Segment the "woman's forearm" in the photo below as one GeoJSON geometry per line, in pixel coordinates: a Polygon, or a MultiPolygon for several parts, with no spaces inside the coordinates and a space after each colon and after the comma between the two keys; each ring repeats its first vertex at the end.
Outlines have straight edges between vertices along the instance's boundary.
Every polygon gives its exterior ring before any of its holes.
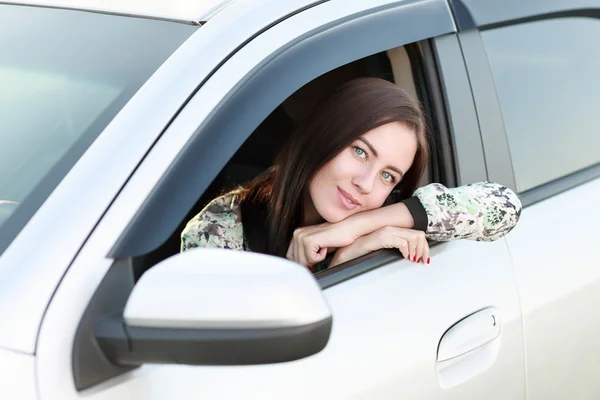
{"type": "Polygon", "coordinates": [[[376,231],[386,226],[392,226],[409,229],[413,228],[414,224],[413,216],[407,206],[403,203],[397,203],[380,208],[363,212],[352,215],[342,222],[347,225],[347,229],[350,229],[356,237],[360,237],[376,231]]]}
{"type": "Polygon", "coordinates": [[[384,207],[355,214],[340,222],[357,238],[366,235],[387,226],[425,231],[428,239],[440,241],[459,239],[467,239],[481,241],[494,241],[505,235],[513,229],[519,219],[521,211],[521,204],[517,195],[507,187],[488,181],[452,188],[448,188],[438,183],[434,183],[418,189],[410,199],[384,207]]]}

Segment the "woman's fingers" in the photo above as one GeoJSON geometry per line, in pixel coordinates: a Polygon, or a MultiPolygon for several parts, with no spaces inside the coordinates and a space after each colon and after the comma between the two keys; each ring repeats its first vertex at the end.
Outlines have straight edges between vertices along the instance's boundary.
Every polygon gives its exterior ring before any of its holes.
{"type": "Polygon", "coordinates": [[[305,266],[312,265],[324,260],[327,254],[327,247],[321,247],[313,234],[314,228],[309,227],[307,228],[300,228],[294,231],[293,238],[289,246],[286,254],[286,258],[305,266]]]}
{"type": "MultiPolygon", "coordinates": [[[[371,251],[382,248],[398,248],[404,257],[412,262],[420,262],[427,263],[430,259],[430,250],[424,232],[401,228],[387,226],[360,239],[361,246],[369,248],[371,251]]],[[[295,231],[286,256],[289,259],[303,265],[313,265],[322,261],[326,258],[328,247],[324,235],[322,226],[300,228],[295,231]]]]}
{"type": "Polygon", "coordinates": [[[294,240],[291,241],[286,254],[286,258],[290,260],[295,260],[295,259],[294,240]]]}
{"type": "Polygon", "coordinates": [[[306,258],[308,264],[311,265],[320,262],[324,260],[327,254],[327,247],[320,247],[320,245],[310,237],[306,237],[303,242],[304,253],[304,257],[306,258]]]}
{"type": "Polygon", "coordinates": [[[296,248],[297,254],[296,258],[297,257],[296,261],[302,265],[306,266],[311,264],[308,261],[307,250],[304,242],[304,238],[302,236],[297,243],[296,248]]]}
{"type": "Polygon", "coordinates": [[[388,247],[393,247],[398,248],[404,257],[412,262],[421,262],[426,263],[430,256],[430,250],[427,241],[426,236],[424,232],[410,229],[391,227],[387,226],[379,231],[380,235],[378,240],[381,245],[377,248],[388,247]],[[387,245],[383,244],[387,241],[387,245]]]}
{"type": "Polygon", "coordinates": [[[322,261],[326,258],[328,251],[328,249],[326,248],[321,248],[317,253],[317,257],[314,263],[317,263],[322,261]]]}
{"type": "Polygon", "coordinates": [[[425,264],[429,264],[430,260],[430,250],[429,245],[426,238],[424,239],[425,247],[422,262],[425,264]]]}
{"type": "Polygon", "coordinates": [[[294,231],[292,239],[286,255],[286,258],[305,266],[311,265],[314,263],[311,260],[315,258],[310,256],[310,249],[307,244],[309,240],[311,229],[313,227],[305,227],[303,228],[299,228],[294,231]]]}
{"type": "Polygon", "coordinates": [[[402,238],[399,237],[397,241],[396,247],[398,248],[405,259],[409,259],[409,243],[406,239],[402,238]]]}
{"type": "Polygon", "coordinates": [[[294,233],[287,252],[286,257],[288,259],[303,265],[307,265],[304,255],[304,249],[302,245],[302,232],[298,228],[294,233]]]}
{"type": "Polygon", "coordinates": [[[409,260],[415,262],[416,262],[418,258],[417,253],[417,245],[418,240],[416,236],[417,235],[409,235],[408,241],[409,251],[409,260]]]}
{"type": "Polygon", "coordinates": [[[410,245],[405,230],[400,228],[392,227],[388,226],[383,228],[378,231],[379,235],[373,238],[378,242],[379,242],[379,246],[373,246],[373,249],[384,248],[384,247],[391,248],[396,248],[400,251],[404,258],[408,259],[410,251],[410,245]]]}
{"type": "Polygon", "coordinates": [[[416,250],[416,255],[415,253],[416,260],[412,259],[414,260],[412,261],[421,262],[424,256],[425,248],[427,244],[426,241],[425,236],[423,232],[417,232],[416,234],[415,232],[416,250]]]}

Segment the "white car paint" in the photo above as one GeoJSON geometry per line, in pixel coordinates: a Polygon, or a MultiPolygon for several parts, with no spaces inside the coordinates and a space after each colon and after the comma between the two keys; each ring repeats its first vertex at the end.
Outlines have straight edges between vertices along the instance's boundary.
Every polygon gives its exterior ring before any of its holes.
{"type": "Polygon", "coordinates": [[[0,348],[0,391],[2,398],[7,398],[23,400],[34,400],[38,399],[37,392],[38,387],[35,377],[35,363],[34,356],[0,348]]]}
{"type": "Polygon", "coordinates": [[[308,270],[286,259],[249,252],[244,253],[217,249],[194,249],[161,261],[145,273],[135,285],[127,301],[123,314],[126,326],[152,328],[194,328],[205,329],[290,327],[313,324],[331,318],[331,313],[323,298],[321,288],[308,270]],[[243,293],[244,301],[231,300],[243,293]],[[274,298],[283,303],[286,307],[277,307],[274,298]],[[247,263],[255,265],[248,270],[247,263]]]}
{"type": "Polygon", "coordinates": [[[213,11],[227,6],[233,0],[171,0],[167,1],[163,0],[36,0],[32,1],[24,0],[12,0],[17,4],[28,4],[91,10],[97,11],[130,14],[134,15],[153,16],[191,21],[195,21],[204,20],[206,15],[210,15],[213,11]]]}
{"type": "Polygon", "coordinates": [[[516,270],[523,313],[528,365],[527,386],[528,399],[543,400],[552,398],[593,399],[600,393],[600,317],[600,247],[596,227],[600,219],[599,197],[600,189],[600,179],[596,179],[585,184],[526,208],[520,222],[507,239],[516,270]]]}
{"type": "Polygon", "coordinates": [[[385,266],[324,291],[334,317],[333,333],[329,343],[321,353],[305,359],[283,364],[240,367],[203,367],[164,365],[148,365],[79,393],[73,388],[70,353],[78,320],[92,292],[112,262],[111,260],[98,261],[104,241],[101,234],[110,228],[104,223],[92,236],[61,285],[48,311],[40,336],[38,365],[40,392],[51,398],[93,400],[123,398],[188,398],[191,392],[200,397],[281,399],[324,398],[370,399],[395,397],[464,399],[471,395],[502,399],[524,399],[525,384],[523,339],[519,305],[510,258],[504,241],[486,244],[463,241],[439,245],[433,248],[433,264],[426,267],[403,261],[385,266]],[[503,332],[497,342],[499,349],[497,354],[486,352],[482,354],[492,362],[473,368],[466,359],[454,365],[454,381],[447,382],[450,389],[440,389],[435,357],[437,345],[444,332],[455,322],[490,303],[502,310],[503,332]],[[491,256],[491,261],[481,268],[481,262],[491,256]],[[496,382],[497,375],[504,377],[501,385],[496,382]],[[491,387],[495,390],[492,396],[487,395],[491,387]],[[466,382],[461,379],[466,375],[470,377],[466,382]],[[465,260],[464,253],[472,256],[465,260]]]}

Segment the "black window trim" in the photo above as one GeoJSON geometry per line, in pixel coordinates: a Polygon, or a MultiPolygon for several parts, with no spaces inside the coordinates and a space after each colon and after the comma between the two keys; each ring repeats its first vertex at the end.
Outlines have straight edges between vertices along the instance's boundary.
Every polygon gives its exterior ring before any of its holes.
{"type": "Polygon", "coordinates": [[[600,178],[600,163],[597,164],[556,179],[528,190],[518,193],[523,207],[530,206],[542,201],[558,195],[569,190],[585,184],[589,182],[600,178]]]}
{"type": "MultiPolygon", "coordinates": [[[[352,19],[330,24],[295,40],[277,54],[256,67],[246,81],[240,82],[202,124],[163,177],[110,252],[109,258],[120,259],[146,254],[156,248],[173,233],[173,229],[218,173],[221,168],[268,113],[294,91],[315,77],[349,62],[396,47],[417,42],[425,37],[431,38],[454,32],[454,26],[444,2],[422,3],[417,6],[402,2],[365,11],[352,19]],[[245,108],[244,115],[259,115],[258,120],[244,125],[244,129],[235,130],[230,113],[236,106],[245,108]],[[270,107],[257,100],[255,93],[265,93],[263,81],[268,81],[276,94],[270,94],[269,99],[274,105],[270,107]],[[293,79],[284,73],[293,65],[297,65],[301,60],[307,64],[293,79]],[[203,165],[200,161],[205,154],[218,159],[211,165],[203,165]],[[193,189],[186,179],[189,175],[199,172],[193,189]],[[287,88],[271,83],[286,78],[287,88]],[[164,211],[164,204],[169,204],[171,209],[157,216],[157,211],[164,211]],[[207,134],[212,131],[231,132],[227,135],[207,134]],[[337,48],[334,56],[326,49],[337,48]],[[355,36],[358,40],[348,40],[349,35],[355,36]],[[328,57],[314,57],[320,52],[328,57]],[[173,197],[173,193],[186,194],[181,196],[173,197]],[[152,230],[147,226],[152,221],[152,230]],[[265,111],[260,108],[269,108],[265,111]]],[[[386,252],[377,252],[367,257],[379,265],[390,262],[389,257],[383,259],[377,256],[386,252]]],[[[424,41],[422,47],[432,60],[432,51],[424,41]]],[[[425,72],[429,79],[437,76],[433,69],[425,72]]],[[[353,273],[349,264],[343,269],[349,273],[356,277],[356,269],[353,273]]],[[[448,176],[455,176],[455,170],[451,169],[448,176]]],[[[341,274],[335,281],[340,282],[344,280],[341,274]]],[[[441,99],[439,92],[433,98],[441,99]]],[[[365,268],[357,261],[358,268],[365,268]]],[[[401,259],[399,253],[394,257],[401,259]]],[[[456,179],[450,178],[449,183],[456,179]]]]}
{"type": "MultiPolygon", "coordinates": [[[[600,177],[600,162],[590,166],[567,174],[524,191],[518,192],[523,207],[527,207],[560,194],[564,192],[582,185],[600,177]]],[[[480,26],[475,30],[479,32],[534,22],[568,18],[590,18],[600,20],[600,8],[580,8],[548,13],[543,13],[531,16],[507,20],[480,26]]],[[[487,51],[483,46],[484,50],[482,55],[487,63],[487,51]]],[[[497,92],[494,86],[492,95],[497,97],[497,92]]],[[[505,138],[508,144],[508,134],[504,131],[505,138]]],[[[486,136],[482,131],[482,138],[485,143],[486,136]]],[[[483,45],[482,38],[479,39],[483,45]]],[[[501,106],[498,100],[498,106],[501,106]]],[[[516,180],[516,174],[514,178],[516,180]]]]}

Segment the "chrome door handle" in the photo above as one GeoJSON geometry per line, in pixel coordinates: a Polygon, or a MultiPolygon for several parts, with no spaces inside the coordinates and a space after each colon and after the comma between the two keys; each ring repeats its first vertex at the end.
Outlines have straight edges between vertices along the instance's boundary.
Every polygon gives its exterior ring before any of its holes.
{"type": "Polygon", "coordinates": [[[491,307],[476,312],[462,319],[445,332],[439,343],[437,355],[437,369],[440,386],[446,389],[462,383],[478,375],[491,367],[497,358],[501,336],[501,321],[497,309],[491,307]]]}
{"type": "Polygon", "coordinates": [[[445,361],[460,356],[478,348],[498,337],[501,332],[501,326],[499,317],[496,309],[492,307],[478,311],[472,314],[455,324],[443,335],[438,348],[437,361],[445,361]]]}

